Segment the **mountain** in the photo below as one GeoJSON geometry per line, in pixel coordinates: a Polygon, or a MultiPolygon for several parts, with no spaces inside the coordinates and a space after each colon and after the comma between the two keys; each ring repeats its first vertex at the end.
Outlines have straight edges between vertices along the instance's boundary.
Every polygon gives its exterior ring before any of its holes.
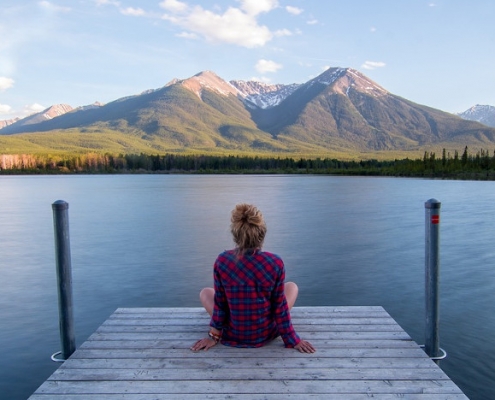
{"type": "Polygon", "coordinates": [[[20,120],[20,118],[13,118],[15,119],[1,120],[0,121],[0,129],[1,129],[14,123],[20,120]]]}
{"type": "MultiPolygon", "coordinates": [[[[8,126],[14,132],[24,132],[31,131],[31,129],[25,127],[31,124],[35,126],[34,130],[36,130],[39,123],[59,117],[67,113],[75,111],[82,111],[100,107],[102,103],[95,102],[94,104],[80,107],[74,109],[73,107],[67,104],[59,104],[51,106],[38,113],[34,113],[22,119],[18,118],[14,119],[15,120],[0,121],[0,130],[8,126]]],[[[0,132],[1,135],[4,132],[0,132]]]]}
{"type": "Polygon", "coordinates": [[[464,120],[452,114],[414,103],[391,93],[359,72],[349,68],[331,68],[315,78],[300,86],[278,106],[270,110],[254,109],[251,113],[259,128],[270,133],[276,137],[284,137],[306,143],[317,143],[321,147],[344,151],[409,150],[427,146],[450,144],[494,143],[495,131],[473,122],[464,120]]]}
{"type": "Polygon", "coordinates": [[[356,70],[348,68],[332,68],[303,84],[273,85],[249,81],[226,81],[208,70],[186,79],[174,79],[162,87],[119,99],[104,105],[75,109],[53,118],[30,124],[19,121],[0,130],[0,134],[7,135],[17,133],[54,131],[62,141],[82,133],[86,139],[92,134],[90,147],[99,148],[104,145],[94,142],[109,140],[110,135],[119,135],[119,143],[132,139],[151,151],[219,151],[232,150],[309,153],[395,151],[416,151],[427,148],[495,145],[495,130],[477,122],[463,119],[458,116],[412,102],[391,93],[356,70]]]}
{"type": "Polygon", "coordinates": [[[488,126],[495,127],[495,107],[488,105],[476,105],[461,113],[456,114],[462,118],[467,120],[476,121],[488,126]]]}
{"type": "Polygon", "coordinates": [[[65,104],[58,104],[47,108],[39,113],[32,114],[27,117],[17,121],[15,124],[18,126],[37,124],[41,122],[55,118],[73,110],[72,106],[65,104]]]}

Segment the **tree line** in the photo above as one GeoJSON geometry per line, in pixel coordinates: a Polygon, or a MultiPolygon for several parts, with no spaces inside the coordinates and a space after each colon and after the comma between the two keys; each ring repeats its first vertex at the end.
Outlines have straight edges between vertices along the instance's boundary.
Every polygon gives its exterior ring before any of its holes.
{"type": "Polygon", "coordinates": [[[495,180],[495,151],[491,154],[486,150],[481,150],[472,155],[466,146],[461,156],[456,150],[453,155],[444,149],[440,157],[433,152],[425,152],[423,158],[381,161],[377,159],[357,161],[344,161],[331,158],[311,158],[271,157],[228,155],[230,156],[170,154],[161,155],[137,154],[122,154],[118,155],[91,153],[80,155],[0,155],[0,174],[44,174],[83,173],[283,173],[290,174],[297,173],[359,175],[426,177],[435,177],[456,179],[482,179],[495,180]]]}

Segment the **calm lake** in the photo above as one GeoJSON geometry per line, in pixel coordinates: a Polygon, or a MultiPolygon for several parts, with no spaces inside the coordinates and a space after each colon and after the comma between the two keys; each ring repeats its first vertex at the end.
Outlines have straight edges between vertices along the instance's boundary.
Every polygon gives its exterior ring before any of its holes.
{"type": "Polygon", "coordinates": [[[285,261],[288,279],[299,283],[300,296],[295,306],[352,305],[382,305],[418,343],[424,344],[425,202],[433,197],[441,202],[440,242],[441,246],[440,345],[449,355],[440,365],[471,399],[495,399],[495,182],[425,180],[419,179],[317,176],[287,176],[103,175],[84,176],[0,176],[0,344],[2,351],[0,370],[0,398],[14,400],[28,398],[59,365],[50,360],[51,355],[60,350],[52,204],[56,199],[69,202],[69,214],[77,347],[118,307],[162,307],[199,306],[198,295],[200,288],[212,285],[212,263],[219,252],[233,246],[229,231],[230,211],[239,202],[253,202],[263,211],[268,227],[265,249],[279,254],[285,261]]]}

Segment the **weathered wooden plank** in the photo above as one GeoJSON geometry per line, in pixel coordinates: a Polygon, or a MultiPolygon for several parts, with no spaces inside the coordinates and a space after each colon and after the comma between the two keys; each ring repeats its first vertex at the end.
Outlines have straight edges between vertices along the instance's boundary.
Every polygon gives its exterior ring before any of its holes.
{"type": "MultiPolygon", "coordinates": [[[[385,310],[365,310],[365,309],[341,311],[330,311],[332,310],[325,311],[321,310],[317,312],[303,311],[293,308],[290,313],[293,318],[302,318],[318,316],[322,316],[326,318],[330,316],[336,318],[343,317],[341,318],[358,317],[391,317],[385,310]]],[[[204,309],[202,311],[194,312],[186,312],[182,313],[178,312],[174,313],[162,312],[157,309],[157,311],[144,313],[137,312],[131,313],[119,313],[117,312],[111,315],[111,318],[149,318],[172,319],[182,318],[186,319],[202,317],[209,318],[209,316],[204,309]]]]}
{"type": "MultiPolygon", "coordinates": [[[[195,326],[199,324],[204,326],[208,326],[210,320],[206,318],[198,319],[200,318],[174,318],[176,319],[144,318],[140,319],[136,318],[111,318],[104,324],[131,325],[155,325],[190,326],[195,326]]],[[[378,318],[351,318],[353,317],[343,318],[310,318],[298,320],[294,318],[292,323],[295,325],[301,324],[308,325],[376,325],[393,325],[397,323],[390,317],[378,318]]]]}
{"type": "MultiPolygon", "coordinates": [[[[183,340],[196,340],[206,335],[205,331],[200,333],[194,332],[174,332],[132,333],[126,332],[106,333],[98,331],[88,338],[89,341],[112,341],[117,340],[132,341],[141,340],[139,341],[174,340],[180,339],[183,340]]],[[[320,340],[324,339],[339,340],[382,340],[386,339],[390,340],[411,341],[410,337],[405,331],[387,332],[355,332],[345,331],[343,332],[306,332],[304,337],[309,340],[320,340]]]]}
{"type": "Polygon", "coordinates": [[[405,348],[396,349],[364,348],[360,349],[352,348],[348,349],[336,348],[318,348],[316,355],[304,354],[303,355],[295,350],[289,350],[282,347],[278,348],[272,348],[268,351],[257,351],[259,349],[243,349],[241,354],[237,349],[224,346],[221,350],[217,347],[205,352],[204,351],[193,353],[187,348],[161,349],[110,349],[106,350],[81,348],[74,353],[70,358],[149,358],[190,357],[194,353],[194,358],[227,357],[260,358],[258,359],[271,358],[302,358],[323,357],[330,358],[334,357],[339,358],[345,357],[352,358],[393,358],[397,359],[406,358],[420,358],[425,360],[431,362],[422,350],[413,348],[409,349],[405,348]]]}
{"type": "MultiPolygon", "coordinates": [[[[181,400],[206,400],[210,399],[223,400],[299,400],[314,399],[337,400],[368,400],[373,394],[349,393],[343,393],[333,394],[329,393],[323,394],[258,394],[254,393],[246,394],[193,394],[183,393],[179,395],[181,400]]],[[[379,400],[396,400],[401,397],[411,400],[466,400],[465,394],[427,394],[417,393],[413,394],[409,393],[407,397],[395,394],[379,394],[379,400]]],[[[36,394],[30,397],[30,400],[102,400],[101,394],[36,394]]],[[[169,394],[146,394],[120,393],[118,394],[105,394],[105,400],[169,400],[175,398],[169,394]]]]}
{"type": "MultiPolygon", "coordinates": [[[[131,332],[153,333],[154,332],[192,332],[204,334],[209,330],[208,324],[200,325],[179,326],[161,325],[124,325],[103,323],[95,332],[104,333],[131,332]]],[[[299,325],[295,324],[294,326],[297,332],[404,332],[400,326],[387,324],[388,325],[322,325],[324,326],[314,325],[308,326],[304,324],[299,325]]]]}
{"type": "MultiPolygon", "coordinates": [[[[136,350],[143,349],[165,349],[188,348],[199,338],[188,340],[133,340],[112,340],[108,341],[102,340],[94,340],[88,341],[81,345],[81,348],[88,349],[132,349],[136,350]]],[[[401,349],[416,348],[417,346],[414,342],[403,340],[338,340],[312,339],[311,341],[316,349],[326,348],[357,349],[362,348],[366,349],[370,348],[393,349],[397,348],[401,349]]],[[[220,351],[221,346],[216,346],[216,351],[220,351]]],[[[238,353],[240,357],[245,353],[238,353]]],[[[284,349],[286,352],[291,350],[284,349]]]]}
{"type": "MultiPolygon", "coordinates": [[[[81,345],[81,349],[98,349],[102,350],[119,349],[126,349],[139,350],[151,348],[159,350],[162,349],[189,349],[199,338],[194,339],[176,340],[152,340],[120,341],[116,340],[108,341],[101,340],[93,341],[88,341],[81,345]]],[[[334,339],[332,340],[310,339],[316,349],[365,349],[417,349],[417,344],[412,341],[406,340],[375,339],[361,340],[344,340],[334,339]]],[[[287,349],[281,344],[284,353],[291,351],[287,349]]],[[[240,357],[245,356],[246,352],[237,353],[240,357]]],[[[221,345],[218,345],[215,351],[219,351],[221,345]]]]}
{"type": "MultiPolygon", "coordinates": [[[[210,357],[194,358],[194,367],[208,369],[214,368],[218,369],[225,368],[244,368],[248,369],[259,368],[265,369],[284,368],[334,368],[362,369],[366,368],[385,369],[395,368],[418,369],[439,369],[435,364],[423,358],[402,358],[398,360],[394,358],[340,358],[334,357],[329,360],[320,355],[316,358],[266,358],[222,357],[210,357]]],[[[147,358],[108,358],[104,359],[80,358],[72,358],[64,362],[64,369],[78,368],[99,369],[119,368],[140,369],[187,369],[192,367],[190,357],[175,357],[151,359],[147,358]]]]}
{"type": "MultiPolygon", "coordinates": [[[[381,311],[373,311],[371,312],[359,311],[349,312],[345,313],[341,312],[333,313],[326,313],[322,312],[318,313],[311,313],[307,312],[303,313],[291,312],[291,317],[296,320],[304,320],[308,318],[324,318],[326,319],[333,318],[337,319],[342,318],[391,318],[388,313],[381,311]]],[[[166,314],[160,313],[148,313],[144,314],[132,313],[112,314],[111,319],[159,319],[168,321],[169,320],[196,319],[202,319],[209,320],[210,318],[206,311],[201,312],[203,313],[187,313],[183,314],[177,313],[166,314]]]]}
{"type": "Polygon", "coordinates": [[[134,393],[139,394],[150,393],[166,393],[180,395],[188,393],[195,394],[239,394],[262,393],[292,394],[363,393],[376,395],[383,394],[440,393],[450,394],[459,393],[459,389],[449,380],[403,380],[399,381],[379,380],[310,380],[306,381],[302,380],[227,380],[223,381],[211,380],[204,381],[200,380],[185,380],[176,381],[51,381],[47,381],[38,389],[38,393],[64,394],[91,393],[99,393],[103,395],[114,393],[134,393]]]}
{"type": "MultiPolygon", "coordinates": [[[[158,350],[189,349],[196,340],[185,340],[147,341],[144,340],[140,341],[87,341],[80,347],[83,349],[104,350],[103,351],[114,349],[143,350],[150,348],[158,350]]],[[[417,345],[411,341],[385,340],[363,340],[359,341],[341,340],[311,340],[316,349],[343,349],[347,350],[370,349],[417,349],[417,345]]],[[[282,357],[286,353],[294,350],[284,349],[282,345],[283,352],[282,357]]],[[[236,353],[240,357],[246,355],[246,352],[236,353]]],[[[220,344],[215,351],[220,351],[220,344]]]]}
{"type": "Polygon", "coordinates": [[[146,381],[210,380],[226,381],[231,380],[243,380],[248,372],[250,380],[297,380],[301,381],[314,380],[387,380],[391,381],[404,380],[448,380],[446,374],[440,369],[412,369],[402,368],[376,369],[370,368],[366,369],[318,368],[277,368],[270,370],[258,367],[251,371],[235,366],[228,368],[212,368],[166,369],[157,369],[103,368],[95,369],[65,368],[57,370],[49,379],[56,381],[146,381]]]}
{"type": "MultiPolygon", "coordinates": [[[[322,313],[326,314],[339,312],[344,313],[353,313],[358,311],[367,312],[386,312],[382,306],[298,306],[292,309],[291,314],[293,315],[297,313],[308,313],[313,314],[322,313]]],[[[116,309],[112,315],[123,314],[138,314],[155,313],[170,314],[174,313],[183,314],[205,313],[204,308],[200,307],[138,307],[126,308],[124,307],[116,309]]]]}

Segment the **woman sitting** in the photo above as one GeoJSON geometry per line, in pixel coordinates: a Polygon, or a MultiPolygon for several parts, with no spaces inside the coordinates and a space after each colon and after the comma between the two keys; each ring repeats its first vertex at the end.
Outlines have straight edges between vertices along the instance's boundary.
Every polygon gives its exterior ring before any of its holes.
{"type": "Polygon", "coordinates": [[[209,337],[199,340],[190,349],[194,351],[207,350],[220,342],[225,345],[239,347],[261,347],[280,335],[286,347],[293,348],[305,353],[313,353],[316,349],[307,341],[300,339],[291,323],[290,311],[296,300],[298,293],[298,286],[292,282],[285,283],[285,270],[283,260],[275,254],[261,250],[267,230],[262,214],[254,205],[238,204],[232,212],[231,221],[231,232],[236,245],[235,249],[225,251],[218,256],[214,264],[214,288],[204,288],[200,294],[200,300],[211,317],[209,337]]]}

